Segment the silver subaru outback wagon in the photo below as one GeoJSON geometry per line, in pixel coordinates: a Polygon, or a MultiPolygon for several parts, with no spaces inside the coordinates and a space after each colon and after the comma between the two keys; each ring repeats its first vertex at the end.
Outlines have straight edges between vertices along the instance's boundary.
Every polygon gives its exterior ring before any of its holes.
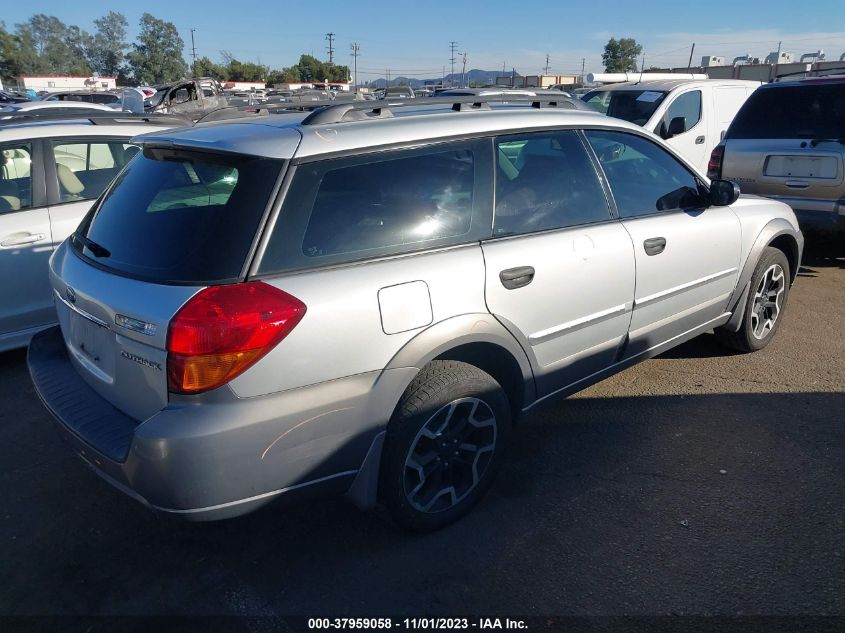
{"type": "Polygon", "coordinates": [[[778,330],[804,242],[791,208],[779,202],[742,195],[730,181],[708,181],[651,134],[634,125],[574,109],[511,104],[492,108],[475,97],[476,103],[394,105],[350,103],[313,111],[215,123],[139,137],[143,152],[126,167],[51,261],[50,274],[60,325],[37,335],[29,346],[28,363],[37,391],[62,434],[93,469],[115,486],[155,510],[199,521],[240,515],[276,499],[310,493],[342,493],[362,508],[384,503],[399,523],[414,530],[433,530],[457,519],[481,498],[500,466],[514,423],[540,403],[567,395],[713,328],[728,346],[750,352],[766,346],[778,330]]]}

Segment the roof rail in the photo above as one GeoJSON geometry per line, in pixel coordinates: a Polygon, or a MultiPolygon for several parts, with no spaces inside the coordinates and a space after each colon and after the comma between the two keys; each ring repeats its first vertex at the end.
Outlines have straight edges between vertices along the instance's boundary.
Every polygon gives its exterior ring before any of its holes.
{"type": "Polygon", "coordinates": [[[227,106],[213,110],[198,119],[195,123],[201,123],[259,116],[267,116],[271,114],[289,111],[308,111],[327,106],[340,104],[333,101],[322,100],[318,101],[299,101],[249,105],[227,106]]]}
{"type": "Polygon", "coordinates": [[[56,121],[88,121],[92,124],[97,125],[132,124],[145,123],[157,123],[177,125],[190,125],[191,121],[187,116],[176,114],[159,114],[151,113],[139,114],[128,112],[116,111],[112,113],[100,110],[88,110],[80,108],[78,109],[66,109],[62,112],[39,113],[38,111],[10,112],[0,112],[0,126],[4,126],[56,121]]]}
{"type": "Polygon", "coordinates": [[[386,99],[375,102],[371,101],[345,102],[338,104],[331,102],[324,106],[316,109],[302,121],[303,125],[331,124],[377,118],[388,118],[394,116],[393,110],[397,108],[427,108],[431,106],[447,106],[458,112],[489,110],[492,103],[505,104],[528,104],[535,108],[546,108],[551,107],[592,111],[588,106],[578,99],[557,95],[519,95],[495,94],[486,96],[478,95],[459,97],[424,97],[401,101],[386,99]]]}

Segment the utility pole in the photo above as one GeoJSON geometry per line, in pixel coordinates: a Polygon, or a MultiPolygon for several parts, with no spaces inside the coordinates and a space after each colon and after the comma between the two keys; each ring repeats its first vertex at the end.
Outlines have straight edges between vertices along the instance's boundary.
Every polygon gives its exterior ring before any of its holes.
{"type": "Polygon", "coordinates": [[[327,47],[329,56],[328,64],[333,64],[333,57],[334,53],[333,42],[335,36],[336,35],[332,32],[327,33],[325,39],[329,42],[327,47]]]}
{"type": "Polygon", "coordinates": [[[353,59],[354,73],[354,84],[355,92],[358,93],[357,70],[357,57],[359,53],[360,47],[359,43],[352,43],[351,47],[353,59]]]}
{"type": "Polygon", "coordinates": [[[458,42],[450,41],[450,58],[451,66],[450,87],[454,87],[454,67],[456,59],[455,56],[456,49],[458,42]]]}
{"type": "Polygon", "coordinates": [[[463,58],[462,75],[461,87],[466,87],[465,75],[466,73],[467,54],[468,53],[464,52],[462,54],[463,58]]]}
{"type": "Polygon", "coordinates": [[[192,66],[192,75],[196,78],[196,64],[197,58],[196,51],[194,34],[196,30],[194,27],[190,29],[191,34],[192,46],[192,57],[193,61],[192,66]]]}
{"type": "Polygon", "coordinates": [[[544,75],[548,75],[549,74],[550,62],[550,58],[549,54],[546,54],[546,61],[544,71],[544,75]]]}
{"type": "Polygon", "coordinates": [[[695,47],[695,43],[693,41],[691,48],[688,64],[687,70],[690,70],[695,47]]]}
{"type": "Polygon", "coordinates": [[[585,58],[582,57],[581,73],[580,80],[581,87],[583,87],[584,82],[585,62],[585,58]]]}

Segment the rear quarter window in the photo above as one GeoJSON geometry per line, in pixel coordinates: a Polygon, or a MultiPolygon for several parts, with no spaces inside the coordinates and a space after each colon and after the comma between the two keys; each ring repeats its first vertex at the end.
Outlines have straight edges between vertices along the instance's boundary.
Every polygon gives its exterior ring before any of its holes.
{"type": "Polygon", "coordinates": [[[480,240],[492,232],[492,195],[490,186],[491,142],[487,141],[441,145],[425,149],[384,152],[354,158],[320,161],[298,166],[259,267],[259,273],[269,273],[298,268],[309,268],[480,240]]]}

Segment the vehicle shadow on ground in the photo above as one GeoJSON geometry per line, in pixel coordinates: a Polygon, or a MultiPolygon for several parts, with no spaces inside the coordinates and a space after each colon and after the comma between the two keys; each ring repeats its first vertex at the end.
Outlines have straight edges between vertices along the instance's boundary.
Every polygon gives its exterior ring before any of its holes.
{"type": "Polygon", "coordinates": [[[6,520],[0,524],[0,556],[15,573],[0,584],[0,601],[13,613],[90,614],[161,613],[266,615],[299,613],[322,614],[517,613],[529,603],[536,613],[618,613],[628,603],[627,612],[735,612],[750,604],[763,613],[787,609],[783,605],[812,604],[822,612],[837,609],[830,588],[843,580],[841,567],[829,567],[829,552],[838,551],[845,425],[833,423],[845,408],[845,393],[759,393],[571,399],[527,418],[517,428],[509,455],[492,489],[479,506],[458,523],[432,535],[402,533],[381,511],[363,513],[341,500],[314,501],[287,508],[277,504],[245,517],[215,523],[193,524],[157,518],[89,472],[52,432],[39,439],[44,467],[32,468],[27,453],[5,449],[6,520]],[[763,577],[764,584],[743,581],[763,577]]]}

